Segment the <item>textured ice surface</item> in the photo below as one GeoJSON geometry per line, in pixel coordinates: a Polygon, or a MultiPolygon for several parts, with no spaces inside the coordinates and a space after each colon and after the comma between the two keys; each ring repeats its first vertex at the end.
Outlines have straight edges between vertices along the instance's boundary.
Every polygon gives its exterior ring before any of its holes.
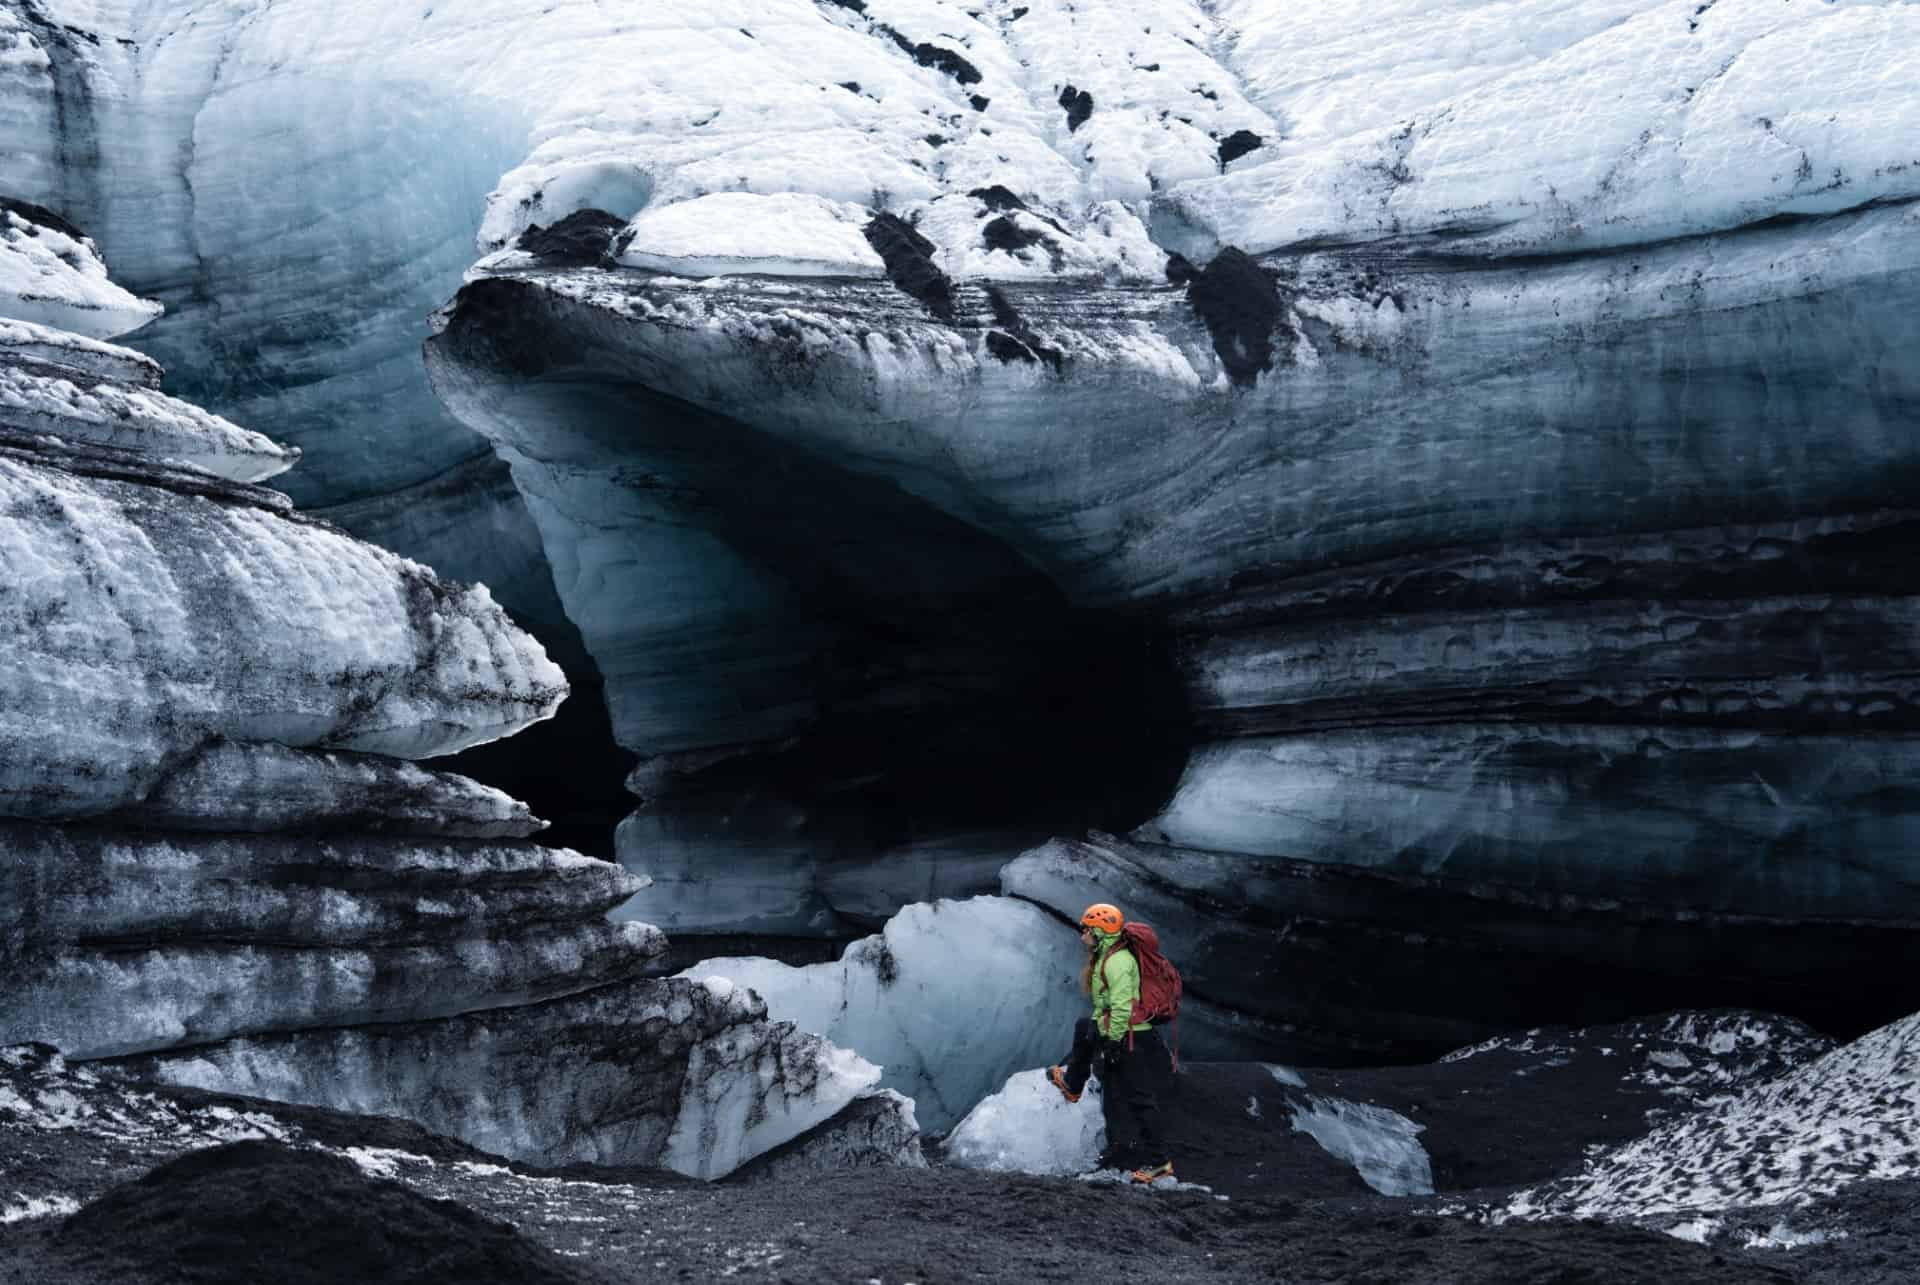
{"type": "Polygon", "coordinates": [[[921,837],[907,846],[866,854],[836,852],[807,836],[783,833],[785,816],[773,809],[758,810],[739,802],[721,809],[722,822],[705,810],[688,819],[644,811],[622,822],[617,831],[622,861],[654,882],[618,913],[658,924],[671,933],[764,932],[786,935],[842,935],[848,922],[878,928],[904,905],[996,892],[999,869],[1031,840],[1028,834],[967,833],[921,837]]]}
{"type": "MultiPolygon", "coordinates": [[[[686,1080],[674,1125],[659,1163],[703,1179],[724,1176],[751,1158],[830,1118],[841,1106],[877,1084],[880,1070],[856,1053],[810,1035],[788,1034],[784,1021],[773,1024],[735,1025],[694,1045],[689,1054],[686,1080]]],[[[706,982],[711,990],[723,979],[706,982]]]]}
{"type": "MultiPolygon", "coordinates": [[[[224,414],[263,426],[308,451],[308,468],[289,483],[302,504],[346,502],[415,487],[472,459],[482,445],[436,408],[416,364],[421,317],[453,290],[473,257],[589,206],[626,218],[711,194],[791,194],[915,216],[939,198],[1004,184],[1050,219],[1065,271],[1158,272],[1136,210],[1108,206],[1217,169],[1218,140],[1238,130],[1278,132],[1205,50],[1222,34],[1195,0],[1160,0],[1092,13],[1060,0],[986,10],[949,0],[848,6],[757,0],[690,6],[658,0],[611,9],[577,0],[530,9],[509,0],[404,11],[376,2],[237,3],[212,24],[185,1],[134,8],[54,0],[0,13],[8,110],[0,119],[0,188],[56,206],[96,234],[125,278],[158,294],[174,313],[145,341],[196,382],[187,392],[224,414]],[[1092,115],[1072,129],[1060,98],[1070,83],[1093,102],[1092,115]]],[[[986,259],[985,218],[936,221],[954,267],[986,259]]],[[[996,255],[1007,272],[1052,274],[1051,257],[996,255]]],[[[442,566],[458,538],[402,548],[442,566]]],[[[456,523],[473,521],[446,494],[420,497],[456,523]]],[[[746,231],[713,222],[716,237],[746,231]]]]}
{"type": "Polygon", "coordinates": [[[1425,1127],[1386,1108],[1312,1096],[1293,1104],[1292,1123],[1294,1130],[1310,1134],[1324,1150],[1352,1164],[1368,1186],[1384,1195],[1395,1196],[1433,1194],[1431,1160],[1416,1137],[1425,1127]]]}
{"type": "Polygon", "coordinates": [[[368,1114],[401,1116],[499,1154],[543,1164],[667,1165],[696,1177],[718,1178],[753,1156],[821,1125],[875,1084],[879,1071],[852,1054],[782,1022],[765,1020],[766,1007],[744,990],[716,981],[652,980],[623,983],[536,1005],[476,1013],[450,1019],[265,1036],[133,1059],[127,1065],[166,1082],[368,1114]]]}
{"type": "Polygon", "coordinates": [[[1807,6],[1758,0],[1582,0],[1578,3],[1403,2],[1281,4],[1236,0],[1218,12],[1239,33],[1228,59],[1260,106],[1293,124],[1286,139],[1222,177],[1194,180],[1168,194],[1161,216],[1204,229],[1212,239],[1253,251],[1331,237],[1357,240],[1445,231],[1464,252],[1531,253],[1648,242],[1738,226],[1782,214],[1820,214],[1920,194],[1910,141],[1920,104],[1909,78],[1890,74],[1920,39],[1920,12],[1897,0],[1807,6]]]}
{"type": "Polygon", "coordinates": [[[158,362],[132,349],[95,339],[64,329],[0,316],[0,359],[12,365],[36,362],[67,368],[98,380],[116,381],[126,386],[159,389],[164,374],[158,362]]]}
{"type": "Polygon", "coordinates": [[[880,1084],[913,1098],[921,1125],[934,1133],[947,1130],[1014,1068],[1063,1057],[1085,1000],[1076,983],[1083,953],[1070,929],[1031,905],[1001,897],[909,905],[888,921],[882,933],[850,944],[837,962],[797,967],[762,958],[719,958],[702,961],[681,976],[727,980],[761,994],[769,1014],[852,1050],[882,1068],[880,1084]]]}
{"type": "Polygon", "coordinates": [[[547,827],[525,805],[494,788],[452,773],[428,771],[408,762],[372,755],[293,749],[277,743],[245,744],[216,740],[165,777],[144,799],[122,810],[121,817],[145,826],[169,830],[248,831],[306,830],[453,835],[480,838],[526,837],[547,827]]]}
{"type": "Polygon", "coordinates": [[[1914,777],[1920,748],[1911,738],[1794,737],[1690,730],[1454,723],[1441,729],[1410,728],[1238,740],[1197,750],[1173,799],[1153,825],[1171,843],[1199,849],[1312,860],[1603,897],[1649,897],[1684,876],[1694,887],[1689,900],[1705,908],[1899,919],[1919,877],[1907,857],[1920,820],[1870,803],[1914,777]],[[1568,797],[1602,778],[1608,787],[1575,806],[1568,797]]]}
{"type": "Polygon", "coordinates": [[[928,1164],[922,1145],[913,1101],[891,1089],[865,1091],[827,1121],[752,1159],[735,1174],[738,1181],[790,1180],[829,1170],[881,1165],[925,1168],[928,1164]]]}
{"type": "Polygon", "coordinates": [[[448,586],[425,569],[328,528],[260,508],[0,459],[0,546],[8,550],[10,589],[0,614],[0,813],[45,818],[99,814],[137,801],[165,777],[176,762],[216,737],[424,757],[499,738],[551,714],[566,693],[564,678],[533,640],[514,626],[483,586],[448,586]]]}
{"type": "MultiPolygon", "coordinates": [[[[217,835],[1,823],[0,918],[9,949],[30,957],[107,947],[124,956],[166,944],[293,951],[299,948],[393,946],[440,941],[452,955],[467,937],[477,949],[510,948],[516,932],[574,922],[600,927],[601,913],[632,893],[641,881],[614,864],[525,842],[386,837],[358,832],[217,835]]],[[[633,943],[658,948],[659,934],[646,925],[627,924],[633,943]]]]}
{"type": "Polygon", "coordinates": [[[194,1045],[265,1032],[413,1021],[527,1003],[634,976],[665,941],[649,925],[584,922],[554,927],[529,927],[505,938],[452,937],[426,943],[362,947],[184,943],[111,951],[71,949],[47,958],[8,962],[5,997],[0,1002],[0,1031],[6,1038],[50,1043],[78,1058],[95,1058],[194,1045]]]}
{"type": "Polygon", "coordinates": [[[943,1149],[948,1162],[967,1168],[1046,1174],[1078,1174],[1094,1170],[1106,1141],[1099,1080],[1090,1080],[1077,1103],[1067,1103],[1042,1068],[1015,1072],[998,1091],[980,1100],[948,1134],[943,1149]]]}
{"type": "Polygon", "coordinates": [[[1578,1174],[1515,1195],[1504,1209],[1508,1217],[1633,1217],[1797,1202],[1866,1179],[1916,1177],[1920,1167],[1920,1017],[1908,1017],[1873,1032],[1783,1076],[1756,1085],[1589,1160],[1578,1174]]]}
{"type": "MultiPolygon", "coordinates": [[[[93,338],[106,338],[135,330],[161,314],[160,305],[138,298],[111,280],[92,240],[47,210],[0,198],[0,314],[20,321],[39,323],[93,338]]],[[[1,42],[12,33],[0,33],[1,42]]]]}
{"type": "MultiPolygon", "coordinates": [[[[667,405],[618,404],[618,389],[633,382],[760,436],[892,483],[1017,549],[1079,603],[1109,605],[1214,594],[1249,567],[1283,581],[1349,567],[1322,591],[1391,573],[1393,560],[1494,545],[1533,594],[1574,596],[1558,578],[1600,556],[1647,573],[1740,555],[1730,521],[1769,544],[1796,534],[1764,527],[1878,503],[1889,479],[1914,467],[1897,423],[1916,380],[1903,355],[1914,338],[1913,206],[1888,206],[1808,226],[1777,225],[1703,243],[1665,243],[1624,260],[1595,256],[1454,270],[1410,259],[1389,279],[1368,259],[1325,252],[1288,262],[1296,278],[1274,292],[1270,362],[1245,393],[1181,293],[1116,287],[1092,296],[1008,285],[997,293],[1072,373],[996,358],[987,345],[995,306],[983,289],[955,287],[963,327],[944,326],[900,291],[850,280],[809,289],[729,277],[725,289],[586,273],[477,288],[428,356],[454,409],[526,461],[520,471],[558,567],[561,590],[593,645],[595,612],[567,597],[569,579],[631,574],[577,527],[687,498],[619,487],[614,463],[657,459],[684,431],[667,405]],[[579,478],[547,478],[542,446],[588,465],[579,478]],[[532,351],[548,381],[535,384],[508,356],[532,351]],[[511,346],[494,335],[502,310],[518,319],[511,346]],[[551,385],[561,368],[599,394],[551,385]],[[1799,479],[1791,495],[1768,481],[1786,467],[1799,479]],[[1878,382],[1849,377],[1872,364],[1878,382]]],[[[1505,646],[1542,678],[1577,684],[1600,660],[1627,661],[1660,641],[1580,634],[1548,598],[1516,646],[1464,620],[1464,660],[1493,666],[1505,646]]],[[[785,607],[780,580],[764,562],[727,566],[707,530],[631,531],[631,546],[690,567],[717,564],[737,587],[727,601],[738,619],[785,607]]],[[[1357,686],[1410,645],[1343,629],[1318,663],[1357,686]]],[[[1736,629],[1756,630],[1795,607],[1785,599],[1733,614],[1736,629]]],[[[633,585],[623,596],[663,595],[677,613],[703,606],[686,588],[633,585]]],[[[724,505],[683,463],[665,475],[724,505]]],[[[1421,650],[1415,657],[1456,685],[1467,681],[1421,650]]],[[[1661,621],[1626,612],[1620,627],[1644,631],[1661,621]]],[[[1292,684],[1301,691],[1315,672],[1306,655],[1292,684]]],[[[1320,599],[1359,615],[1365,599],[1320,599]]]]}

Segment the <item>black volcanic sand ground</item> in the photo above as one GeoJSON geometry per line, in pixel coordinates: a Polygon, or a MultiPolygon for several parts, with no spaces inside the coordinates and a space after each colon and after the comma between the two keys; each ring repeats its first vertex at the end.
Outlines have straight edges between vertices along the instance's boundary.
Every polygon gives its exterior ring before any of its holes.
{"type": "Polygon", "coordinates": [[[1438,1192],[1489,1199],[1576,1169],[1590,1150],[1640,1137],[1667,1115],[1686,1112],[1697,1099],[1780,1075],[1831,1047],[1830,1042],[1792,1021],[1727,1010],[1699,1015],[1723,1030],[1764,1025],[1772,1034],[1766,1045],[1718,1054],[1673,1039],[1662,1018],[1584,1029],[1546,1028],[1461,1059],[1414,1066],[1358,1069],[1291,1069],[1305,1089],[1291,1088],[1260,1063],[1185,1063],[1167,1126],[1179,1177],[1240,1198],[1264,1195],[1323,1198],[1365,1195],[1370,1191],[1355,1169],[1294,1130],[1288,1102],[1312,1095],[1385,1107],[1423,1126],[1419,1141],[1431,1159],[1434,1186],[1438,1192]]]}
{"type": "MultiPolygon", "coordinates": [[[[1288,1101],[1301,1095],[1258,1064],[1188,1065],[1174,1119],[1181,1177],[1214,1184],[1216,1193],[1158,1191],[946,1168],[857,1170],[775,1181],[702,1184],[657,1171],[507,1169],[491,1157],[404,1124],[159,1089],[156,1100],[270,1112],[324,1147],[381,1148],[400,1182],[381,1181],[335,1156],[268,1143],[241,1143],[152,1166],[162,1156],[80,1128],[0,1133],[0,1201],[14,1175],[39,1175],[39,1189],[93,1200],[75,1216],[0,1226],[0,1285],[367,1281],[548,1282],[1021,1282],[1106,1280],[1432,1283],[1727,1282],[1911,1282],[1920,1279],[1920,1182],[1862,1183],[1808,1210],[1733,1212],[1713,1247],[1627,1226],[1564,1221],[1490,1226],[1430,1211],[1482,1202],[1577,1165],[1585,1147],[1645,1132],[1648,1112],[1680,1110],[1686,1094],[1632,1072],[1632,1051],[1671,1053],[1621,1027],[1571,1040],[1550,1031],[1523,1050],[1504,1049],[1430,1067],[1304,1072],[1310,1092],[1378,1103],[1424,1121],[1441,1197],[1399,1200],[1370,1193],[1351,1168],[1291,1129],[1288,1101]],[[1827,1243],[1788,1250],[1737,1248],[1783,1221],[1845,1233],[1827,1243]]],[[[1694,1058],[1702,1087],[1728,1069],[1694,1058]]]]}
{"type": "Polygon", "coordinates": [[[253,1141],[193,1154],[115,1189],[67,1220],[0,1237],[0,1282],[143,1285],[147,1282],[314,1285],[334,1281],[583,1283],[694,1280],[922,1283],[1116,1280],[1145,1275],[1155,1281],[1454,1282],[1795,1281],[1809,1279],[1774,1257],[1721,1253],[1652,1233],[1600,1225],[1544,1224],[1490,1230],[1448,1219],[1279,1200],[1220,1201],[1202,1194],[1150,1193],[1056,1179],[1006,1178],[943,1169],[838,1173],[808,1181],[670,1188],[645,1211],[650,1231],[593,1222],[620,1207],[621,1186],[578,1193],[573,1226],[596,1228],[590,1249],[555,1223],[520,1230],[449,1201],[426,1200],[404,1185],[367,1178],[344,1159],[253,1141]]]}

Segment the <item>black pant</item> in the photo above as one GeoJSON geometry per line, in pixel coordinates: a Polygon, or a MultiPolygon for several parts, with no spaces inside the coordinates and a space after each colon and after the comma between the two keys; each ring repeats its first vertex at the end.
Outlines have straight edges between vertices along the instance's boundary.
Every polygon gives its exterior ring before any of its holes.
{"type": "Polygon", "coordinates": [[[1070,1090],[1082,1092],[1090,1075],[1097,1075],[1102,1085],[1102,1099],[1108,1142],[1102,1163],[1109,1166],[1134,1167],[1169,1160],[1159,1126],[1160,1097],[1173,1089],[1171,1058],[1156,1029],[1134,1033],[1115,1042],[1100,1035],[1089,1017],[1076,1022],[1071,1052],[1062,1072],[1070,1090]]]}

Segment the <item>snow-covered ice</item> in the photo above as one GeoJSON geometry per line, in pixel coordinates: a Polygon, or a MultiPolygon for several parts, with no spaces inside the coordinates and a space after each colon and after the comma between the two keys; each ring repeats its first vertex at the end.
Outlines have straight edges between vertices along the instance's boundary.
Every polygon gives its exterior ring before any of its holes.
{"type": "Polygon", "coordinates": [[[1294,124],[1286,141],[1223,177],[1191,180],[1167,194],[1161,219],[1251,251],[1330,238],[1356,240],[1446,232],[1458,252],[1502,254],[1578,250],[1696,235],[1790,214],[1821,214],[1920,194],[1920,174],[1910,141],[1920,120],[1920,97],[1911,78],[1893,73],[1920,39],[1920,11],[1898,0],[1806,5],[1759,0],[1615,0],[1341,4],[1336,0],[1285,6],[1238,0],[1219,11],[1239,35],[1227,60],[1248,79],[1253,99],[1294,124]]]}
{"type": "Polygon", "coordinates": [[[110,279],[94,242],[51,211],[0,198],[0,316],[46,325],[99,340],[133,331],[161,314],[161,305],[137,297],[110,279]]]}
{"type": "Polygon", "coordinates": [[[1797,1203],[1865,1179],[1920,1177],[1920,1014],[1883,1027],[1783,1076],[1757,1084],[1590,1159],[1578,1174],[1516,1194],[1503,1209],[1506,1216],[1635,1218],[1679,1212],[1707,1213],[1732,1207],[1797,1203]]]}
{"type": "Polygon", "coordinates": [[[76,1212],[80,1207],[80,1203],[72,1198],[58,1195],[23,1197],[16,1194],[12,1200],[0,1200],[0,1224],[55,1217],[62,1217],[76,1212]]]}
{"type": "Polygon", "coordinates": [[[301,454],[194,406],[151,389],[94,382],[79,372],[51,364],[0,365],[0,423],[15,430],[138,452],[158,460],[186,464],[235,481],[256,483],[291,469],[301,454]]]}
{"type": "Polygon", "coordinates": [[[12,364],[35,362],[67,368],[97,380],[114,381],[133,387],[159,389],[164,375],[160,364],[139,351],[51,326],[0,316],[0,353],[12,364]]]}

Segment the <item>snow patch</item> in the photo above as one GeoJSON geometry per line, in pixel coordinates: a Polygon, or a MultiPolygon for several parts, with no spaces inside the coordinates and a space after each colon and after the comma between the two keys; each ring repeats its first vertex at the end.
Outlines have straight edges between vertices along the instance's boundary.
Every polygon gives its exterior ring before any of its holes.
{"type": "Polygon", "coordinates": [[[51,1217],[63,1217],[77,1212],[80,1207],[79,1202],[69,1197],[57,1195],[53,1196],[19,1197],[0,1206],[0,1225],[51,1217]]]}
{"type": "Polygon", "coordinates": [[[724,192],[644,210],[626,226],[617,258],[621,264],[692,278],[745,273],[778,276],[831,276],[877,278],[885,275],[885,265],[862,233],[873,214],[864,207],[809,194],[724,192]]]}
{"type": "Polygon", "coordinates": [[[1863,1180],[1920,1177],[1920,1133],[1912,1125],[1920,1115],[1920,1014],[1888,1025],[1780,1077],[1745,1087],[1635,1140],[1590,1158],[1576,1175],[1514,1195],[1503,1216],[1631,1218],[1803,1201],[1863,1180]]]}
{"type": "Polygon", "coordinates": [[[1696,1218],[1664,1228],[1665,1234],[1675,1238],[1703,1245],[1707,1244],[1720,1226],[1720,1220],[1711,1218],[1696,1218]]]}

